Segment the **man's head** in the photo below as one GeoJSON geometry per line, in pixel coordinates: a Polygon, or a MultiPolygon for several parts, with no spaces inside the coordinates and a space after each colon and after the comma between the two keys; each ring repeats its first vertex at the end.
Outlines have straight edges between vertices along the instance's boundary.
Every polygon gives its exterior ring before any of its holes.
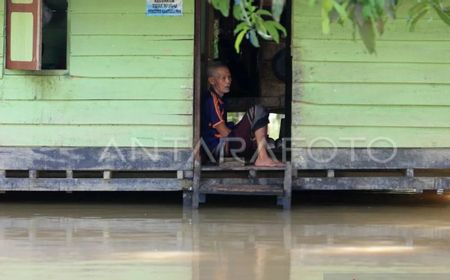
{"type": "Polygon", "coordinates": [[[217,94],[222,97],[222,96],[230,91],[231,81],[232,81],[231,74],[228,67],[227,66],[223,64],[218,62],[214,62],[208,66],[208,83],[217,94]]]}

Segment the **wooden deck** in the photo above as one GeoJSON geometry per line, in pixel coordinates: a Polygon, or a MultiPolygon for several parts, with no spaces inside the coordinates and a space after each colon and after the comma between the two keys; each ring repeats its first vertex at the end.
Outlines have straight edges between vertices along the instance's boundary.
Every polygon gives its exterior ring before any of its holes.
{"type": "Polygon", "coordinates": [[[182,191],[190,188],[192,177],[192,163],[190,150],[145,150],[141,148],[36,148],[0,148],[0,191],[182,191]]]}
{"type": "Polygon", "coordinates": [[[450,189],[450,150],[442,148],[430,149],[402,149],[322,149],[295,149],[292,154],[293,160],[293,190],[374,190],[381,191],[414,192],[420,193],[425,190],[436,190],[439,194],[450,189]],[[315,176],[308,176],[308,173],[315,173],[315,176]]]}
{"type": "MultiPolygon", "coordinates": [[[[0,192],[29,191],[73,192],[78,191],[176,191],[183,192],[183,204],[188,207],[198,208],[209,195],[241,195],[272,196],[277,198],[277,204],[288,210],[291,206],[292,191],[328,190],[366,190],[420,193],[427,190],[433,190],[440,194],[450,190],[450,151],[444,149],[422,150],[418,149],[400,150],[390,162],[375,162],[369,160],[367,152],[358,150],[354,152],[352,161],[347,160],[351,155],[349,150],[339,150],[335,152],[335,158],[327,162],[313,161],[308,156],[321,159],[330,157],[331,150],[316,150],[311,154],[301,153],[297,150],[293,152],[294,161],[281,168],[266,168],[237,165],[217,166],[195,166],[191,150],[181,150],[171,151],[162,149],[151,151],[139,149],[123,148],[107,150],[100,148],[0,148],[0,192]]],[[[376,156],[380,158],[388,155],[388,151],[376,150],[376,156]]]]}
{"type": "Polygon", "coordinates": [[[202,203],[206,203],[206,195],[214,194],[231,195],[249,195],[272,196],[277,197],[277,204],[285,209],[290,209],[291,205],[291,196],[292,190],[291,186],[292,178],[292,169],[290,163],[287,163],[285,167],[266,167],[244,166],[205,166],[201,168],[200,174],[194,175],[193,196],[193,207],[196,208],[202,203]],[[196,181],[196,176],[200,177],[196,181]]]}

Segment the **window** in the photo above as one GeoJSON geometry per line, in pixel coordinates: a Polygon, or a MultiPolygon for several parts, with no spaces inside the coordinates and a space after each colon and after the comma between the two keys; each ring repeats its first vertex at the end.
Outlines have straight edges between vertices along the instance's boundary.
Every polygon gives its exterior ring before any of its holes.
{"type": "Polygon", "coordinates": [[[67,63],[67,0],[7,0],[7,18],[6,27],[7,35],[6,69],[27,70],[66,69],[67,63]]]}

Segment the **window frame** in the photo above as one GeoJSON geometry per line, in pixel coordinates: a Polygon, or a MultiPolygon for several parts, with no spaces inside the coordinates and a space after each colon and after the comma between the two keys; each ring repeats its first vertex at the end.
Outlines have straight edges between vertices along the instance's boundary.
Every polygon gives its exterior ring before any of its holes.
{"type": "Polygon", "coordinates": [[[70,8],[71,0],[65,0],[67,3],[67,11],[66,18],[67,22],[66,39],[66,69],[42,69],[42,24],[41,20],[36,21],[36,16],[34,23],[33,30],[33,34],[39,33],[36,39],[33,43],[33,59],[35,55],[40,58],[32,63],[38,63],[37,67],[33,65],[35,67],[19,68],[21,67],[13,68],[11,67],[11,63],[20,66],[24,64],[21,62],[12,62],[10,59],[11,46],[10,42],[11,32],[11,15],[12,11],[9,7],[9,5],[32,5],[36,8],[34,5],[38,5],[37,10],[40,20],[42,17],[42,10],[43,0],[32,0],[32,4],[15,4],[11,2],[14,0],[5,0],[4,2],[5,18],[4,16],[5,31],[6,33],[4,37],[5,40],[4,45],[4,75],[26,75],[49,76],[58,76],[69,75],[70,53],[70,8]],[[39,45],[35,45],[38,41],[39,45]]]}

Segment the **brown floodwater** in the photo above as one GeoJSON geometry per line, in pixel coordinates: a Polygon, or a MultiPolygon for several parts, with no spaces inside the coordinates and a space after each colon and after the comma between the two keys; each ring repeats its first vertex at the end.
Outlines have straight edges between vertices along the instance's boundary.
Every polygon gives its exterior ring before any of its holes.
{"type": "Polygon", "coordinates": [[[86,203],[0,202],[0,279],[159,279],[163,280],[204,279],[272,279],[277,280],[300,279],[322,280],[427,279],[450,279],[450,199],[444,196],[428,201],[406,198],[394,199],[387,194],[385,198],[378,196],[368,196],[363,200],[329,199],[325,202],[305,200],[295,202],[293,211],[285,212],[275,207],[258,204],[254,205],[234,205],[229,200],[221,203],[209,204],[197,211],[187,211],[175,203],[86,203]]]}

